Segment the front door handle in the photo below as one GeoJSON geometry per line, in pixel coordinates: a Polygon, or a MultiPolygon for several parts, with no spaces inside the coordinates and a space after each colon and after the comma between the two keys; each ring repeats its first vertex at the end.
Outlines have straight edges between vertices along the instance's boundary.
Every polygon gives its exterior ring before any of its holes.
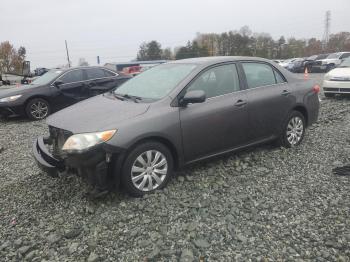
{"type": "Polygon", "coordinates": [[[287,90],[283,90],[282,93],[283,96],[287,96],[292,93],[287,90]]]}
{"type": "Polygon", "coordinates": [[[244,100],[240,100],[242,99],[238,100],[235,104],[235,106],[240,107],[241,107],[247,104],[248,103],[244,100]]]}

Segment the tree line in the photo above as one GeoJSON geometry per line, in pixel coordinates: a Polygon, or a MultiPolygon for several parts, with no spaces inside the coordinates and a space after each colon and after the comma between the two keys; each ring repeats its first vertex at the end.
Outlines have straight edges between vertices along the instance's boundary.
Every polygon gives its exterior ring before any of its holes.
{"type": "Polygon", "coordinates": [[[21,74],[22,72],[23,67],[23,63],[25,60],[26,55],[26,51],[25,47],[22,46],[17,49],[8,41],[5,41],[0,43],[0,75],[3,73],[14,73],[21,74]]]}
{"type": "Polygon", "coordinates": [[[188,58],[210,56],[255,56],[270,59],[283,59],[295,57],[307,57],[313,55],[325,53],[330,53],[342,51],[350,51],[350,32],[342,32],[331,34],[328,43],[325,43],[321,40],[316,38],[304,39],[299,39],[292,37],[287,39],[283,36],[275,40],[268,33],[253,33],[248,26],[244,26],[240,30],[225,32],[219,34],[215,33],[197,33],[196,37],[192,40],[188,41],[186,45],[177,47],[173,51],[170,47],[162,49],[161,44],[155,40],[148,42],[142,43],[137,54],[137,60],[156,60],[163,59],[167,60],[188,58]]]}

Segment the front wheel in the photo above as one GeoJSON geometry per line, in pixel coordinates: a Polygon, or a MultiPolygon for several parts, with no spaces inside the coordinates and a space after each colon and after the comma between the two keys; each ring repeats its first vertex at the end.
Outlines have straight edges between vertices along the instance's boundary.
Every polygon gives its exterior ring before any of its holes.
{"type": "Polygon", "coordinates": [[[48,116],[50,113],[50,107],[49,103],[45,100],[41,98],[34,98],[29,101],[26,106],[26,113],[29,118],[33,120],[41,120],[48,116]]]}
{"type": "Polygon", "coordinates": [[[281,145],[288,148],[293,147],[299,145],[302,141],[304,137],[305,131],[305,119],[303,115],[299,112],[297,111],[292,111],[284,123],[281,136],[279,141],[281,145]]]}
{"type": "Polygon", "coordinates": [[[170,179],[173,171],[173,158],[168,148],[163,144],[156,142],[147,142],[137,146],[130,152],[125,161],[123,167],[121,177],[122,182],[125,189],[130,195],[136,196],[140,196],[158,189],[164,188],[170,179]]]}

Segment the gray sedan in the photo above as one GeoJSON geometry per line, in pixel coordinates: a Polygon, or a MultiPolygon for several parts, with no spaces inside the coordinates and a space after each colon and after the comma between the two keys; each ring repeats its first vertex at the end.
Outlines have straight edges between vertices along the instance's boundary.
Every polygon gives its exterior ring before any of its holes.
{"type": "Polygon", "coordinates": [[[138,196],[164,187],[172,176],[174,170],[191,163],[214,156],[271,141],[278,141],[282,146],[289,147],[297,146],[302,142],[306,128],[317,120],[319,108],[319,87],[308,80],[298,79],[277,64],[266,59],[247,57],[209,57],[175,61],[155,67],[133,78],[114,91],[86,100],[54,114],[47,119],[50,132],[50,137],[38,137],[33,146],[34,156],[40,167],[52,175],[56,175],[57,171],[72,170],[83,176],[92,177],[97,189],[102,191],[114,189],[120,182],[129,194],[138,196]]]}

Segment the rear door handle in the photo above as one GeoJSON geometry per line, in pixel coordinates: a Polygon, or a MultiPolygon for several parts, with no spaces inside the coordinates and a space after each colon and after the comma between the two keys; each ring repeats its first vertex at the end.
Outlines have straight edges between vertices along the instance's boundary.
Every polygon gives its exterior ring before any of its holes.
{"type": "Polygon", "coordinates": [[[244,100],[240,100],[242,99],[238,100],[235,104],[235,106],[240,107],[241,107],[247,104],[248,103],[244,100]]]}
{"type": "Polygon", "coordinates": [[[287,96],[288,95],[292,93],[287,90],[283,90],[282,93],[283,96],[287,96]]]}

